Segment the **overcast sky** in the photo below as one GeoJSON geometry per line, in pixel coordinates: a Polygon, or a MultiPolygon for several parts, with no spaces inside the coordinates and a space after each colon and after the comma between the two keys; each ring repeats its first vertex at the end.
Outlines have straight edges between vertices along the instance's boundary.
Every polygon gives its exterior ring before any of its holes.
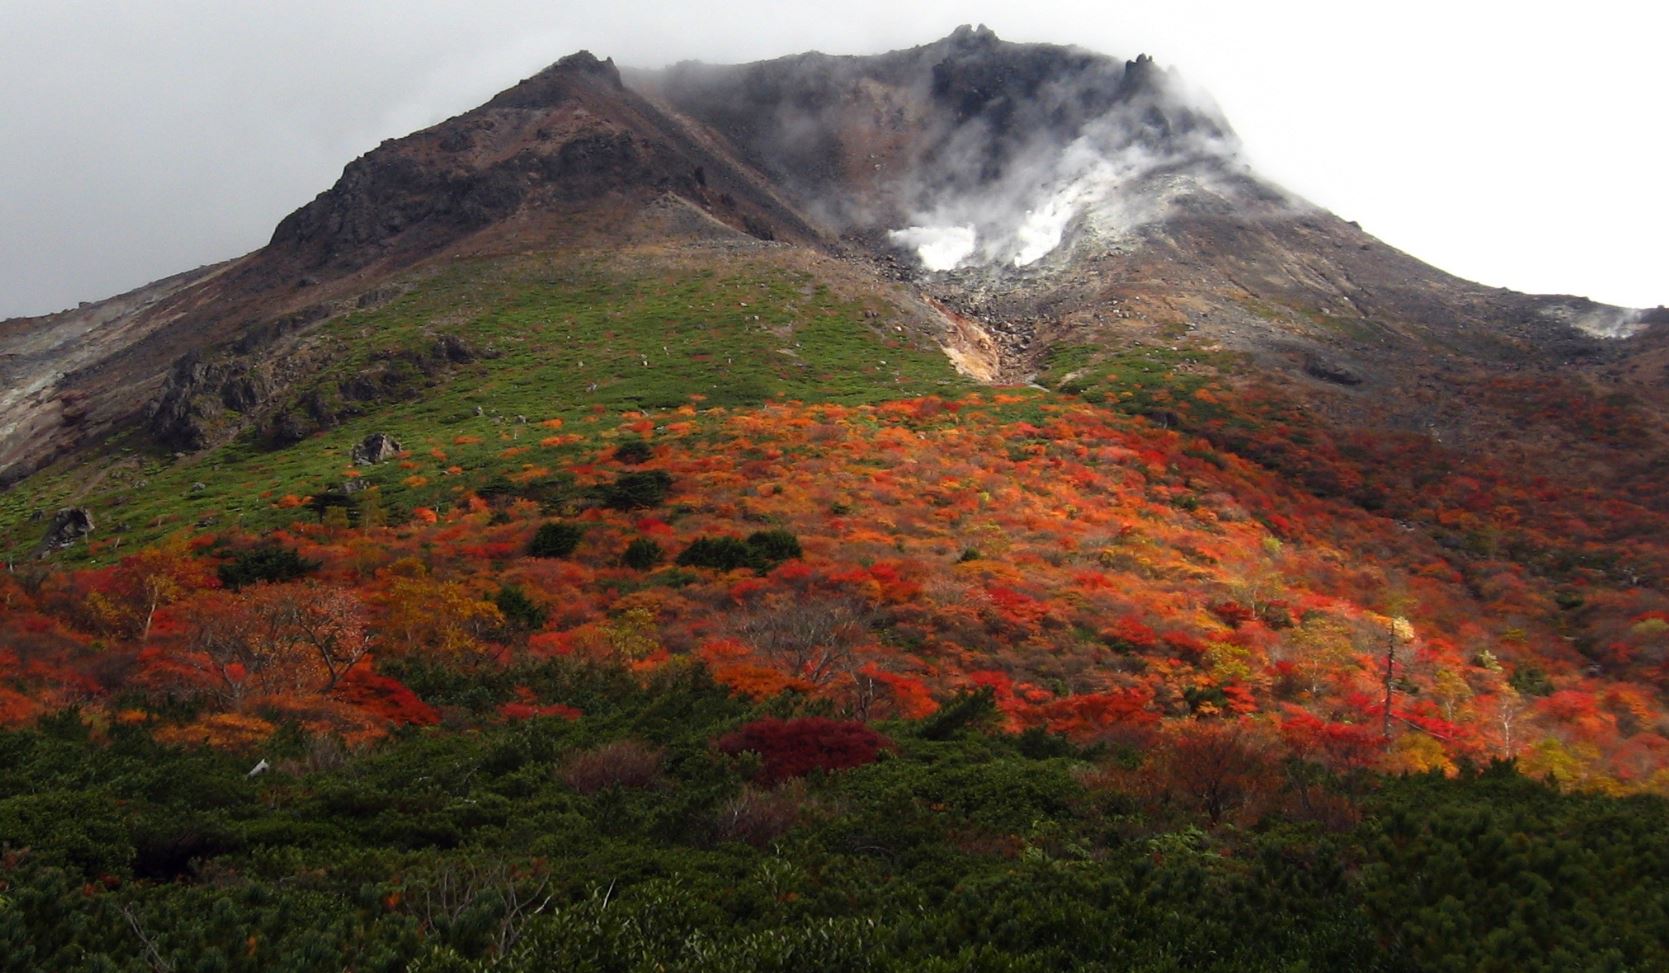
{"type": "Polygon", "coordinates": [[[1007,40],[1071,43],[1125,58],[1149,52],[1215,96],[1262,173],[1411,253],[1461,276],[1526,291],[1581,294],[1631,307],[1669,303],[1669,74],[1663,61],[1669,16],[1648,0],[1547,3],[1404,0],[1393,4],[1261,0],[903,2],[896,0],[682,2],[531,0],[0,0],[0,317],[55,310],[260,247],[280,218],[332,184],[346,162],[381,142],[462,112],[576,48],[626,64],[651,67],[689,58],[718,62],[752,60],[805,50],[863,54],[927,42],[966,22],[985,22],[1007,40]]]}

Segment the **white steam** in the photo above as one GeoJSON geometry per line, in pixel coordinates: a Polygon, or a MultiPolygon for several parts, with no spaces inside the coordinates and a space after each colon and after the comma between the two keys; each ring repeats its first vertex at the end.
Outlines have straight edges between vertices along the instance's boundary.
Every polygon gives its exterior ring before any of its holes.
{"type": "Polygon", "coordinates": [[[1594,337],[1605,339],[1622,339],[1631,337],[1645,329],[1644,312],[1633,309],[1601,307],[1584,313],[1575,314],[1569,322],[1574,327],[1594,337]]]}
{"type": "MultiPolygon", "coordinates": [[[[914,250],[924,269],[938,271],[975,266],[1025,267],[1038,263],[1084,233],[1107,243],[1127,241],[1138,228],[1166,217],[1174,197],[1197,188],[1226,193],[1216,176],[1239,155],[1238,143],[1212,105],[1169,92],[1139,95],[1063,137],[1047,124],[1011,127],[1007,134],[993,132],[977,119],[952,134],[929,166],[914,174],[908,226],[888,233],[894,244],[914,250]],[[1213,123],[1155,127],[1156,106],[1192,113],[1213,123]],[[1004,147],[1000,166],[992,167],[993,144],[1004,147]]],[[[1046,114],[1055,104],[1071,102],[1070,85],[1038,97],[1038,110],[1046,114]]]]}
{"type": "Polygon", "coordinates": [[[1014,234],[1014,266],[1025,266],[1036,262],[1057,248],[1061,243],[1068,225],[1081,207],[1082,188],[1075,185],[1057,194],[1040,207],[1027,211],[1014,234]]]}
{"type": "Polygon", "coordinates": [[[888,233],[894,244],[914,250],[925,270],[942,271],[973,265],[1030,266],[1059,249],[1076,228],[1108,241],[1124,240],[1142,226],[1164,218],[1176,193],[1205,184],[1210,176],[1188,164],[1208,159],[1225,160],[1233,157],[1233,147],[1220,139],[1191,143],[1186,152],[1156,151],[1137,143],[1111,148],[1095,133],[1083,135],[1063,150],[1038,149],[1021,158],[1006,177],[977,191],[945,193],[912,215],[913,225],[888,233]],[[1159,178],[1170,172],[1179,178],[1159,178]]]}
{"type": "Polygon", "coordinates": [[[894,244],[914,250],[925,269],[936,272],[955,269],[974,252],[977,244],[977,234],[973,224],[947,226],[911,226],[901,230],[889,231],[888,237],[894,244]]]}

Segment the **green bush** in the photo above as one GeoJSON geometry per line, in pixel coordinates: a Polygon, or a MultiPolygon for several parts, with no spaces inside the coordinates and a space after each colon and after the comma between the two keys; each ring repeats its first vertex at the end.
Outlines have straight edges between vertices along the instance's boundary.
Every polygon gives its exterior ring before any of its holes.
{"type": "Polygon", "coordinates": [[[660,544],[650,538],[638,538],[631,542],[623,553],[621,561],[624,566],[639,570],[650,570],[664,559],[664,551],[660,544]]]}
{"type": "Polygon", "coordinates": [[[726,571],[749,568],[764,572],[782,562],[802,555],[800,543],[795,535],[785,530],[756,531],[745,540],[739,540],[733,537],[699,538],[681,553],[677,561],[678,565],[705,567],[726,571]]]}
{"type": "Polygon", "coordinates": [[[995,725],[998,714],[994,690],[989,686],[981,686],[975,689],[962,691],[942,705],[919,724],[918,735],[929,740],[949,740],[969,729],[988,729],[995,725]]]}
{"type": "Polygon", "coordinates": [[[762,560],[772,565],[803,556],[800,543],[794,534],[786,530],[774,529],[755,532],[747,537],[745,543],[759,555],[762,560]]]}
{"type": "Polygon", "coordinates": [[[515,631],[528,632],[542,628],[547,619],[547,612],[537,604],[517,585],[506,585],[496,594],[494,601],[504,618],[507,627],[515,631]]]}
{"type": "Polygon", "coordinates": [[[631,440],[618,445],[614,452],[614,458],[620,462],[633,465],[643,463],[652,457],[653,450],[649,442],[645,440],[631,440]]]}
{"type": "Polygon", "coordinates": [[[1531,696],[1547,696],[1554,692],[1555,688],[1545,671],[1533,663],[1524,663],[1515,668],[1508,680],[1509,684],[1521,694],[1531,696]]]}
{"type": "Polygon", "coordinates": [[[656,506],[665,501],[672,484],[672,477],[661,470],[626,472],[612,483],[598,487],[598,495],[604,504],[614,509],[625,510],[643,509],[656,506]]]}
{"type": "Polygon", "coordinates": [[[679,555],[676,563],[681,566],[705,567],[724,571],[759,567],[757,553],[746,543],[734,537],[703,537],[695,540],[679,555]]]}
{"type": "Polygon", "coordinates": [[[529,544],[527,551],[529,556],[548,558],[564,558],[573,553],[583,535],[583,530],[575,525],[562,522],[550,522],[540,526],[529,544]]]}
{"type": "Polygon", "coordinates": [[[230,561],[221,565],[217,572],[223,585],[234,590],[260,582],[280,582],[293,580],[306,575],[320,567],[320,562],[303,558],[293,549],[269,543],[233,553],[230,561]]]}

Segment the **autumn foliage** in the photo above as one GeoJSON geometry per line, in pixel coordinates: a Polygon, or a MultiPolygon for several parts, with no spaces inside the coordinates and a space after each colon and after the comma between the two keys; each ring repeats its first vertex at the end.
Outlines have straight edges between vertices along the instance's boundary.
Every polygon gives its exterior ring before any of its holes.
{"type": "MultiPolygon", "coordinates": [[[[1180,422],[1164,427],[1118,406],[1025,394],[908,399],[868,407],[780,402],[745,411],[679,409],[660,420],[592,414],[536,465],[503,444],[435,440],[431,483],[395,525],[298,521],[260,537],[186,531],[153,548],[5,582],[0,589],[0,720],[20,724],[66,706],[135,708],[185,697],[220,712],[274,722],[316,696],[338,704],[344,732],[436,723],[441,711],[397,680],[404,667],[437,667],[493,683],[472,714],[486,721],[584,717],[573,703],[492,674],[545,660],[623,667],[638,678],[698,665],[743,699],[804,698],[854,720],[924,719],[959,692],[988,687],[1003,728],[1060,734],[1074,741],[1141,745],[1182,724],[1249,721],[1286,752],[1334,767],[1419,772],[1507,756],[1574,786],[1624,790],[1669,789],[1669,597],[1646,580],[1669,573],[1669,513],[1633,486],[1616,495],[1547,476],[1533,482],[1483,457],[1452,475],[1433,446],[1398,437],[1367,439],[1308,422],[1264,389],[1227,389],[1166,404],[1180,422]]],[[[361,478],[391,493],[411,471],[390,467],[361,478]]],[[[210,737],[252,740],[259,725],[246,721],[210,737]]],[[[315,726],[337,719],[327,709],[307,710],[315,726]]]]}
{"type": "Polygon", "coordinates": [[[832,771],[857,767],[873,762],[888,745],[886,739],[863,723],[815,717],[786,720],[772,718],[754,721],[721,738],[717,743],[719,750],[732,754],[750,752],[758,755],[761,761],[760,780],[765,783],[777,783],[817,771],[832,771]]]}

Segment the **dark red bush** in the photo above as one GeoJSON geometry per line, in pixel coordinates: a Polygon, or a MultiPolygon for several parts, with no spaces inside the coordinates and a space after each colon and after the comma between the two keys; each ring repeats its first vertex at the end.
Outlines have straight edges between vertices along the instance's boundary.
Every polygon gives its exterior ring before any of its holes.
{"type": "Polygon", "coordinates": [[[334,692],[336,698],[396,723],[423,726],[431,726],[440,722],[440,713],[420,698],[409,688],[395,679],[376,673],[366,666],[362,665],[350,670],[336,686],[334,692]]]}
{"type": "Polygon", "coordinates": [[[1237,603],[1224,601],[1208,605],[1208,609],[1222,621],[1232,628],[1238,628],[1245,623],[1257,618],[1257,613],[1251,609],[1237,603]]]}
{"type": "Polygon", "coordinates": [[[891,746],[890,742],[861,722],[809,717],[789,720],[770,718],[752,722],[721,738],[716,744],[722,752],[733,754],[749,751],[757,753],[762,761],[761,780],[767,784],[807,775],[814,770],[830,771],[860,766],[873,762],[881,750],[891,746]]]}

